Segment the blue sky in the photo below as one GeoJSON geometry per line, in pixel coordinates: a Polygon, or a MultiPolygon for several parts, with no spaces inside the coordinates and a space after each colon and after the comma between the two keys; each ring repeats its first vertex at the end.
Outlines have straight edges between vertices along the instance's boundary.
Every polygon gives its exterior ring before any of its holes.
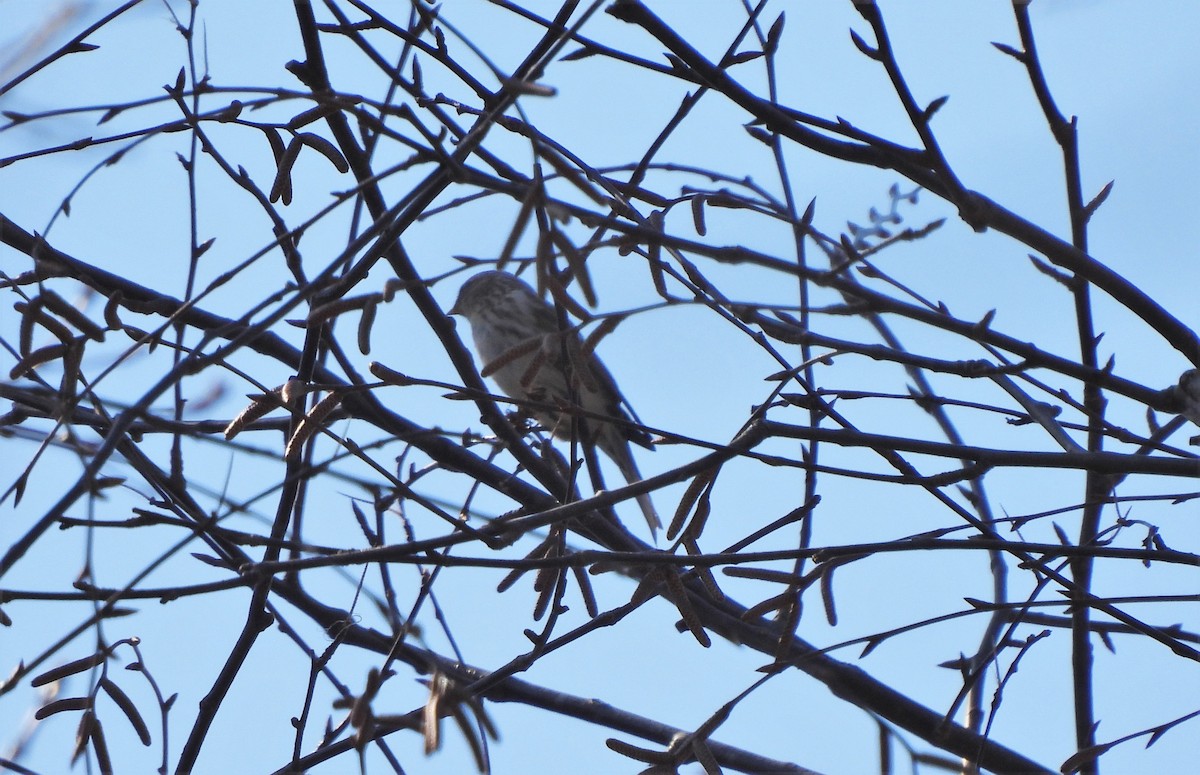
{"type": "MultiPolygon", "coordinates": [[[[1085,199],[1117,181],[1091,227],[1091,252],[1195,328],[1200,271],[1189,231],[1200,205],[1196,75],[1200,70],[1195,3],[1034,2],[1031,15],[1047,76],[1061,110],[1078,118],[1085,199]]],[[[1068,236],[1060,158],[1021,68],[989,43],[1018,44],[1008,3],[882,2],[898,59],[919,102],[950,95],[933,126],[962,183],[1058,234],[1068,236]]],[[[72,197],[70,217],[54,216],[66,194],[121,144],[27,159],[0,169],[0,212],[80,259],[180,296],[189,248],[186,179],[174,157],[188,146],[182,133],[155,138],[94,173],[72,197]]],[[[647,424],[725,443],[773,386],[762,378],[779,368],[701,306],[678,305],[631,314],[599,351],[647,424]]],[[[689,729],[758,679],[764,655],[720,641],[706,651],[672,630],[673,614],[662,601],[537,663],[522,679],[622,707],[689,729]]],[[[970,320],[996,309],[996,328],[1072,358],[1077,348],[1064,291],[1031,268],[1024,247],[998,233],[977,234],[955,220],[953,207],[926,194],[903,215],[910,226],[950,218],[932,238],[885,251],[878,265],[970,320]]],[[[854,49],[847,29],[870,33],[849,2],[778,3],[766,18],[785,12],[780,102],[906,143],[915,139],[881,69],[854,49]]],[[[543,79],[558,95],[521,100],[533,122],[598,166],[635,159],[670,118],[686,87],[592,60],[553,63],[543,79]]],[[[184,45],[163,5],[149,2],[95,37],[100,50],[70,57],[0,97],[0,109],[24,114],[160,96],[184,63],[184,45]]],[[[838,571],[839,625],[811,611],[799,634],[823,647],[963,608],[962,598],[990,593],[981,557],[942,552],[882,556],[838,571]]],[[[831,774],[875,769],[874,721],[798,671],[788,671],[741,704],[715,738],[831,774]]],[[[138,603],[139,615],[106,624],[108,639],[138,635],[155,678],[180,697],[171,715],[173,757],[245,614],[247,594],[235,590],[208,598],[138,603]]],[[[219,717],[197,771],[268,771],[285,763],[309,662],[274,629],[263,636],[219,717]],[[249,728],[256,743],[231,750],[221,744],[249,728]]],[[[207,67],[216,86],[247,87],[243,101],[267,87],[303,88],[282,67],[301,53],[290,3],[221,4],[200,3],[207,67]]],[[[1097,646],[1099,740],[1109,740],[1190,712],[1200,684],[1195,666],[1164,657],[1159,645],[1119,638],[1116,656],[1097,646]]],[[[992,731],[994,738],[1055,769],[1071,752],[1069,634],[1057,631],[1023,660],[992,731]]],[[[460,569],[438,581],[442,605],[468,662],[493,669],[524,652],[534,594],[527,583],[496,595],[502,572],[460,569]]],[[[632,764],[602,747],[610,732],[508,703],[488,705],[504,737],[491,749],[496,773],[554,771],[569,760],[580,773],[632,772],[632,764]]],[[[859,481],[826,479],[815,543],[888,540],[946,526],[948,517],[923,495],[859,481]]],[[[961,619],[896,638],[860,661],[857,646],[833,653],[940,711],[955,697],[958,675],[935,666],[974,646],[983,620],[961,619]]],[[[454,256],[494,257],[503,245],[517,205],[493,197],[423,219],[405,233],[403,243],[426,278],[454,269],[454,256]]],[[[780,195],[770,156],[744,131],[745,113],[711,95],[665,147],[663,155],[745,177],[780,195]]],[[[785,154],[797,199],[817,199],[815,226],[833,235],[885,203],[896,174],[845,165],[790,146],[785,154]]],[[[217,238],[199,269],[200,288],[271,242],[268,222],[229,181],[207,164],[199,175],[200,239],[217,238]]],[[[722,472],[705,549],[716,550],[796,506],[801,477],[743,461],[722,472]]],[[[1189,364],[1140,321],[1097,293],[1098,325],[1118,373],[1145,385],[1167,388],[1189,364]]],[[[379,312],[370,359],[430,380],[458,381],[437,340],[402,296],[379,312]]],[[[178,118],[170,103],[125,112],[98,126],[95,112],[0,127],[0,159],[93,136],[110,136],[178,118]]],[[[538,31],[480,0],[445,2],[443,15],[505,70],[519,62],[538,31]]],[[[0,51],[45,29],[56,46],[113,4],[0,0],[0,51]]],[[[18,623],[0,640],[0,675],[86,618],[90,606],[46,606],[14,602],[5,609],[18,623]]],[[[1078,501],[1081,475],[1009,470],[988,477],[996,508],[1015,516],[1078,501]]],[[[195,447],[192,485],[243,500],[270,486],[278,469],[213,444],[195,447]]],[[[1,582],[5,589],[69,588],[85,556],[82,530],[53,535],[1,582]]],[[[657,3],[653,6],[711,59],[720,56],[743,15],[740,3],[706,0],[696,4],[657,3]]],[[[122,585],[179,536],[102,530],[96,537],[94,573],[105,584],[122,585]]],[[[46,510],[60,482],[80,475],[76,457],[53,451],[36,470],[22,504],[0,504],[0,547],[46,510]]],[[[657,300],[636,260],[608,251],[591,261],[603,313],[639,309],[657,300]]],[[[347,505],[355,486],[331,478],[310,492],[309,539],[335,546],[362,546],[347,505]]],[[[449,429],[481,428],[475,408],[432,388],[386,388],[379,397],[402,414],[449,429]]],[[[1112,753],[1106,771],[1177,771],[1194,760],[1195,721],[1167,735],[1147,752],[1137,740],[1112,753]]],[[[788,229],[710,207],[707,240],[789,257],[788,229]]],[[[308,153],[298,162],[296,198],[283,212],[294,227],[352,184],[320,156],[308,153]]],[[[1105,594],[1161,594],[1197,588],[1195,570],[1113,566],[1096,580],[1105,594]]],[[[275,251],[211,294],[205,307],[238,316],[282,282],[275,251]]],[[[843,402],[864,431],[928,433],[922,413],[901,402],[843,402]]],[[[231,124],[211,128],[220,147],[259,180],[271,180],[274,161],[261,134],[231,124]]],[[[896,368],[842,356],[826,386],[902,393],[905,380],[896,368]]],[[[965,412],[956,415],[972,443],[1053,450],[1045,435],[965,412]]],[[[344,248],[349,215],[345,206],[308,229],[300,246],[312,273],[344,248]]],[[[760,271],[705,266],[727,294],[784,303],[794,292],[760,271]]],[[[1195,551],[1198,528],[1193,504],[1135,507],[1131,515],[1161,525],[1170,545],[1195,551]]],[[[166,356],[137,350],[102,385],[110,397],[134,397],[162,372],[166,356]]],[[[392,736],[409,771],[458,773],[470,766],[467,750],[451,734],[444,750],[424,761],[415,735],[392,736]]],[[[204,416],[231,417],[254,388],[230,373],[213,371],[184,382],[192,401],[221,389],[224,397],[204,416]]],[[[332,44],[329,68],[342,88],[379,99],[386,84],[349,47],[332,44]]],[[[658,62],[659,44],[601,12],[584,29],[592,37],[658,62]]],[[[41,772],[59,771],[73,721],[65,714],[46,722],[27,764],[41,772]]],[[[226,578],[191,559],[189,545],[145,583],[153,587],[226,578]]],[[[981,354],[902,322],[896,328],[915,351],[954,359],[981,354]]],[[[117,520],[145,502],[146,488],[132,479],[92,515],[117,520]]],[[[356,581],[324,570],[304,577],[333,604],[350,606],[356,581]]],[[[113,713],[110,744],[136,771],[156,766],[113,713]]],[[[381,702],[400,712],[420,706],[425,690],[406,674],[388,684],[381,702]]],[[[695,449],[667,445],[638,461],[648,476],[695,458],[695,449]]],[[[0,729],[17,728],[34,699],[25,688],[0,696],[0,729]]],[[[1158,604],[1134,610],[1155,624],[1196,623],[1195,608],[1158,604]]],[[[357,689],[375,658],[342,649],[335,669],[357,689]]],[[[493,147],[524,172],[530,164],[527,142],[496,132],[493,147]]],[[[428,88],[469,103],[470,92],[426,62],[428,88]]],[[[820,317],[822,332],[869,338],[861,321],[820,317]]],[[[1130,480],[1124,493],[1186,491],[1195,483],[1130,480]]],[[[650,180],[662,190],[714,184],[698,176],[659,173],[650,180]]],[[[1141,406],[1114,399],[1113,423],[1144,428],[1141,406]]],[[[308,106],[292,99],[253,114],[254,121],[283,120],[308,106]]],[[[385,180],[386,195],[398,198],[426,173],[421,167],[385,180]]],[[[458,481],[437,472],[421,482],[430,495],[455,498],[458,481]]],[[[626,600],[632,585],[607,577],[597,582],[609,607],[626,600]]],[[[729,579],[725,591],[748,604],[765,595],[760,585],[729,579]]],[[[235,363],[272,386],[290,375],[239,357],[235,363]]],[[[827,464],[882,466],[866,456],[828,450],[827,464]]],[[[8,301],[0,309],[0,335],[14,342],[17,316],[8,301]]],[[[432,288],[444,308],[452,304],[461,274],[432,288]]],[[[0,271],[25,272],[27,259],[4,247],[0,271]]],[[[733,72],[749,86],[762,87],[761,70],[748,63],[733,72]]],[[[279,436],[260,433],[244,443],[278,454],[279,436]]],[[[654,496],[665,515],[683,493],[681,484],[654,496]]],[[[513,504],[487,492],[476,505],[500,514],[513,504]]],[[[960,395],[1004,404],[994,389],[974,385],[960,395]]],[[[418,513],[413,526],[423,536],[440,534],[441,524],[418,513]]],[[[6,439],[10,460],[27,461],[32,446],[6,439]]],[[[432,617],[422,622],[431,648],[446,648],[432,617]]],[[[1031,525],[1027,539],[1055,541],[1049,522],[1031,525]]],[[[380,266],[360,290],[379,290],[390,277],[380,266]]],[[[88,654],[92,636],[84,634],[62,659],[88,654]]],[[[333,692],[321,686],[314,712],[323,719],[333,692]]],[[[351,424],[335,429],[362,442],[371,430],[351,424]]],[[[685,233],[690,212],[684,206],[667,223],[685,233]]],[[[103,352],[110,358],[131,345],[112,337],[103,352]]],[[[230,526],[263,530],[253,516],[238,516],[230,526]]],[[[328,642],[309,625],[305,634],[318,649],[328,642]]],[[[281,326],[277,332],[299,344],[303,332],[281,326]]],[[[376,161],[404,158],[402,150],[384,149],[376,161]]],[[[396,572],[412,590],[417,577],[405,567],[396,572]]],[[[5,462],[3,486],[20,470],[5,462]]],[[[584,621],[577,598],[568,622],[584,621]]],[[[469,192],[449,189],[440,205],[469,192]]],[[[272,514],[270,493],[255,509],[272,514]]]]}

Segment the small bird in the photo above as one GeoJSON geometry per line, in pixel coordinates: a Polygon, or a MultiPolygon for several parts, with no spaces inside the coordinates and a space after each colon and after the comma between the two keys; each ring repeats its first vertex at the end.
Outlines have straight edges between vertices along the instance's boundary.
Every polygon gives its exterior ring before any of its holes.
{"type": "MultiPolygon", "coordinates": [[[[534,418],[559,438],[570,438],[574,428],[581,440],[603,450],[630,484],[642,480],[629,448],[629,442],[653,449],[650,435],[634,426],[623,404],[627,405],[610,373],[592,352],[586,352],[577,331],[561,329],[554,309],[526,283],[505,271],[485,271],[472,276],[461,288],[450,313],[464,316],[470,323],[476,349],[483,362],[482,375],[492,376],[505,394],[514,399],[531,402],[529,409],[534,418]],[[607,422],[602,418],[611,418],[625,423],[607,422]]],[[[653,536],[662,525],[648,495],[643,493],[636,498],[653,536]]]]}

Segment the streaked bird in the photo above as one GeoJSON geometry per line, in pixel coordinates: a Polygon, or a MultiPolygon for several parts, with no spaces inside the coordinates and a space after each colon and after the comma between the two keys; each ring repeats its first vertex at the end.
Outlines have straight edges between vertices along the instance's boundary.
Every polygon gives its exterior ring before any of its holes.
{"type": "MultiPolygon", "coordinates": [[[[485,271],[471,277],[461,288],[450,313],[461,315],[469,321],[477,352],[484,363],[481,374],[492,377],[504,393],[515,400],[528,402],[526,410],[557,437],[569,439],[574,431],[582,441],[603,450],[630,484],[642,480],[629,448],[630,442],[653,449],[650,435],[633,424],[626,402],[609,372],[593,352],[586,352],[577,331],[561,329],[554,309],[525,282],[503,271],[485,271]]],[[[653,536],[661,524],[647,493],[636,497],[653,536]]]]}

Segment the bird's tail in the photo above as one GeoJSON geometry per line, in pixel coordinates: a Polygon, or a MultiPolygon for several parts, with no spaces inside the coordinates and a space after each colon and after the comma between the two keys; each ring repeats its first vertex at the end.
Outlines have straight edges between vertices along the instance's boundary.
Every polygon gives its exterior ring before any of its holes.
{"type": "Polygon", "coordinates": [[[654,507],[649,494],[642,494],[635,497],[650,528],[652,539],[656,542],[657,534],[657,530],[663,527],[654,507]]]}
{"type": "MultiPolygon", "coordinates": [[[[634,484],[642,480],[641,474],[637,468],[627,444],[622,441],[618,448],[618,454],[609,456],[613,459],[623,476],[629,484],[634,484]]],[[[656,540],[657,530],[662,528],[661,522],[648,493],[644,493],[636,496],[636,500],[646,520],[651,532],[652,538],[656,540]]]]}

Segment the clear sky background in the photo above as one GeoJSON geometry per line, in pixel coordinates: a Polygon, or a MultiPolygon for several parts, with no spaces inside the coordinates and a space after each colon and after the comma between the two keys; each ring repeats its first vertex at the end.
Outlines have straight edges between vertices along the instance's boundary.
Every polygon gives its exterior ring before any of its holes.
{"type": "MultiPolygon", "coordinates": [[[[1063,112],[1078,116],[1085,199],[1115,179],[1112,195],[1091,224],[1091,252],[1194,328],[1200,321],[1200,266],[1192,237],[1200,202],[1197,127],[1200,5],[1185,2],[1051,0],[1032,4],[1034,27],[1049,83],[1063,112]]],[[[900,64],[919,102],[950,95],[933,126],[963,184],[1069,239],[1060,157],[1020,66],[989,43],[1018,44],[1010,4],[994,0],[881,2],[900,64]]],[[[64,197],[123,143],[26,159],[0,169],[0,212],[68,254],[180,297],[189,248],[187,182],[174,157],[188,145],[182,132],[136,146],[115,165],[99,168],[73,193],[69,218],[56,214],[64,197]]],[[[678,307],[633,314],[599,350],[644,422],[721,444],[773,387],[762,378],[777,368],[701,308],[678,307]]],[[[670,629],[674,614],[660,602],[537,663],[523,680],[617,705],[684,728],[694,727],[756,680],[764,655],[717,639],[708,651],[670,629]]],[[[903,212],[908,226],[951,218],[936,236],[883,254],[888,271],[972,320],[997,307],[996,329],[1072,358],[1077,350],[1063,291],[1031,268],[1024,247],[997,233],[978,235],[957,221],[951,206],[926,194],[903,212]]],[[[766,19],[787,11],[781,58],[782,103],[908,144],[916,141],[883,71],[853,48],[848,30],[871,34],[848,0],[777,3],[766,19]]],[[[637,158],[675,112],[685,85],[585,59],[552,64],[543,79],[558,95],[521,100],[533,123],[598,166],[637,158]]],[[[183,43],[162,3],[147,3],[94,37],[99,50],[70,57],[0,97],[0,110],[25,114],[161,96],[186,60],[183,43]]],[[[861,773],[877,769],[873,721],[800,672],[790,670],[745,701],[714,738],[829,773],[861,773]]],[[[839,624],[832,628],[815,609],[798,634],[822,647],[963,608],[963,596],[989,596],[983,558],[903,554],[839,571],[839,624]]],[[[245,615],[247,594],[244,590],[164,604],[142,601],[139,615],[105,625],[108,639],[139,636],[154,677],[179,699],[171,713],[173,758],[245,615]]],[[[260,640],[217,721],[197,772],[266,772],[286,763],[309,661],[274,629],[260,640]]],[[[248,90],[212,96],[209,108],[277,86],[303,91],[283,65],[302,56],[290,2],[202,0],[204,47],[213,85],[248,90]]],[[[1097,646],[1099,740],[1109,740],[1193,711],[1200,693],[1200,669],[1185,660],[1163,658],[1158,644],[1118,639],[1116,657],[1097,646]]],[[[1059,631],[1023,660],[992,737],[1055,769],[1072,752],[1068,632],[1059,631]]],[[[513,705],[489,704],[503,739],[491,749],[495,772],[634,773],[634,764],[603,748],[609,731],[513,705]]],[[[495,594],[502,572],[460,569],[437,586],[467,662],[492,669],[522,653],[534,594],[528,583],[495,594]]],[[[828,481],[816,544],[895,539],[947,524],[928,497],[858,482],[828,481]]],[[[934,668],[976,643],[983,620],[957,620],[890,641],[857,665],[939,711],[948,706],[960,683],[956,672],[934,668]]],[[[662,157],[688,159],[780,192],[766,147],[745,135],[743,112],[713,96],[671,138],[662,157]]],[[[827,160],[793,146],[787,160],[798,200],[817,199],[815,226],[833,235],[886,202],[895,174],[827,160]]],[[[492,198],[414,224],[402,240],[426,278],[454,269],[453,256],[495,257],[505,242],[516,205],[492,198]]],[[[201,265],[200,288],[270,242],[269,224],[229,180],[210,170],[200,175],[201,239],[217,238],[201,265]]],[[[784,487],[777,471],[745,463],[726,470],[714,498],[710,551],[795,508],[802,487],[799,473],[784,487]]],[[[27,43],[38,58],[114,7],[111,2],[0,1],[0,85],[31,64],[2,59],[27,43]]],[[[1098,327],[1121,375],[1156,388],[1173,384],[1189,364],[1135,318],[1097,294],[1098,327]]],[[[113,136],[179,117],[164,101],[95,124],[98,113],[76,113],[16,126],[0,118],[0,160],[88,137],[113,136]]],[[[370,357],[403,372],[454,383],[458,377],[412,305],[403,296],[380,310],[370,357]]],[[[505,71],[520,62],[539,30],[480,0],[448,0],[442,14],[505,71]]],[[[77,626],[91,606],[14,603],[4,608],[18,625],[0,632],[0,676],[77,626]]],[[[998,506],[1011,515],[1074,504],[1080,499],[1082,475],[1011,472],[988,478],[998,506]]],[[[732,0],[650,4],[711,59],[719,58],[745,14],[732,0]]],[[[9,545],[81,471],[75,456],[52,452],[35,472],[24,500],[0,504],[0,548],[9,545]]],[[[193,485],[244,500],[274,483],[268,463],[212,445],[194,456],[193,485]]],[[[81,530],[48,540],[0,582],[2,589],[69,588],[85,557],[81,530]]],[[[178,536],[103,530],[96,538],[97,579],[123,585],[178,536]]],[[[1170,732],[1147,752],[1137,740],[1112,753],[1105,772],[1182,772],[1195,765],[1196,721],[1170,732]]],[[[602,312],[635,309],[657,301],[636,262],[608,252],[593,262],[602,312]]],[[[329,478],[310,493],[312,541],[361,547],[347,504],[355,486],[329,478]]],[[[441,389],[390,389],[380,397],[401,414],[452,429],[481,428],[473,405],[445,400],[441,389]]],[[[301,187],[285,213],[294,227],[352,184],[314,153],[296,166],[301,187]]],[[[281,281],[276,251],[212,294],[205,308],[239,316],[281,281]]],[[[785,227],[746,231],[742,214],[709,209],[709,241],[789,256],[785,227]]],[[[1131,568],[1099,578],[1102,594],[1159,594],[1200,588],[1195,569],[1125,575],[1131,568]]],[[[185,383],[193,401],[219,395],[203,416],[232,418],[253,388],[229,373],[206,372],[185,383]]],[[[392,736],[410,773],[470,772],[470,754],[451,732],[444,750],[424,761],[417,735],[392,736]]],[[[260,180],[270,180],[273,160],[261,135],[231,125],[212,129],[223,150],[260,180]]],[[[308,230],[300,247],[314,272],[343,249],[349,216],[344,207],[308,230]]],[[[24,764],[40,772],[59,772],[75,719],[64,713],[46,722],[24,764]]],[[[379,99],[387,84],[348,47],[329,47],[334,82],[379,99]]],[[[1139,513],[1164,528],[1169,545],[1196,550],[1200,511],[1194,502],[1139,513]]],[[[164,354],[137,354],[104,383],[109,395],[134,397],[162,372],[164,354]]],[[[660,47],[638,30],[598,12],[584,34],[659,61],[660,47]]],[[[763,274],[719,266],[712,273],[730,295],[786,302],[794,289],[765,286],[763,274]]],[[[192,560],[190,544],[144,583],[151,587],[224,579],[227,574],[192,560]]],[[[863,430],[886,433],[923,421],[914,408],[876,403],[850,408],[863,430]]],[[[847,363],[830,387],[902,391],[903,378],[872,363],[847,363]]],[[[1054,449],[1042,434],[961,417],[972,444],[1015,438],[1019,448],[1054,449]]],[[[152,771],[158,744],[144,753],[114,715],[108,729],[115,759],[152,771]]],[[[389,685],[380,703],[400,713],[422,705],[425,689],[404,675],[389,685]]],[[[20,729],[35,695],[26,686],[0,697],[0,730],[20,729]]],[[[980,357],[966,348],[899,325],[914,350],[949,358],[980,357]]],[[[356,579],[315,571],[304,582],[349,608],[356,579]]],[[[1198,628],[1196,607],[1159,605],[1135,610],[1150,622],[1198,628]]],[[[145,488],[132,481],[94,515],[119,520],[144,503],[145,488]]],[[[3,438],[0,487],[7,488],[33,452],[30,444],[3,438]]],[[[695,458],[695,450],[666,446],[638,461],[652,475],[695,458]]],[[[336,669],[358,687],[375,658],[342,649],[336,669]]],[[[471,94],[431,66],[428,90],[470,102],[471,94]]],[[[1196,490],[1195,482],[1130,481],[1127,493],[1196,490]]],[[[529,171],[527,143],[494,136],[511,165],[529,171]]],[[[1138,407],[1114,401],[1114,424],[1144,428],[1138,407]]],[[[394,201],[427,172],[419,168],[384,183],[394,201]]],[[[0,309],[0,336],[15,342],[18,317],[8,300],[0,309]]],[[[750,604],[761,598],[761,588],[728,579],[725,592],[750,604]]],[[[279,120],[307,107],[296,100],[254,114],[257,120],[279,120]]],[[[429,494],[453,496],[454,478],[437,474],[422,482],[429,494]]],[[[0,247],[0,271],[26,271],[27,258],[0,247]]],[[[865,325],[823,320],[833,335],[867,337],[865,325]]],[[[432,288],[443,307],[451,306],[462,274],[432,288]]],[[[632,585],[606,578],[607,605],[617,605],[632,585]]],[[[278,454],[278,437],[263,434],[244,443],[278,454]]],[[[271,386],[289,377],[238,361],[271,386]]],[[[476,505],[499,514],[513,504],[487,495],[476,505]]],[[[709,180],[652,177],[662,190],[709,180]]],[[[424,624],[431,648],[446,650],[431,616],[424,624]]],[[[1029,540],[1056,540],[1045,522],[1030,528],[1029,540]]],[[[683,485],[655,497],[668,514],[683,485]]],[[[89,654],[93,636],[83,634],[69,655],[89,654]]],[[[332,692],[323,687],[314,712],[327,715],[332,692]]],[[[381,289],[388,273],[377,270],[361,290],[381,289]]],[[[746,66],[734,74],[759,87],[759,70],[746,66]]],[[[414,525],[423,537],[445,528],[431,520],[414,525]]],[[[348,772],[353,759],[343,758],[321,772],[348,772]]],[[[304,634],[317,649],[328,641],[310,626],[304,634]]],[[[274,502],[269,494],[253,507],[269,517],[274,502]]],[[[855,663],[860,645],[833,654],[855,663]]],[[[129,346],[111,337],[105,353],[129,346]]],[[[297,344],[303,332],[277,329],[297,344]]],[[[467,192],[450,188],[443,204],[467,192]]],[[[1003,401],[981,387],[980,400],[1003,401]]]]}

